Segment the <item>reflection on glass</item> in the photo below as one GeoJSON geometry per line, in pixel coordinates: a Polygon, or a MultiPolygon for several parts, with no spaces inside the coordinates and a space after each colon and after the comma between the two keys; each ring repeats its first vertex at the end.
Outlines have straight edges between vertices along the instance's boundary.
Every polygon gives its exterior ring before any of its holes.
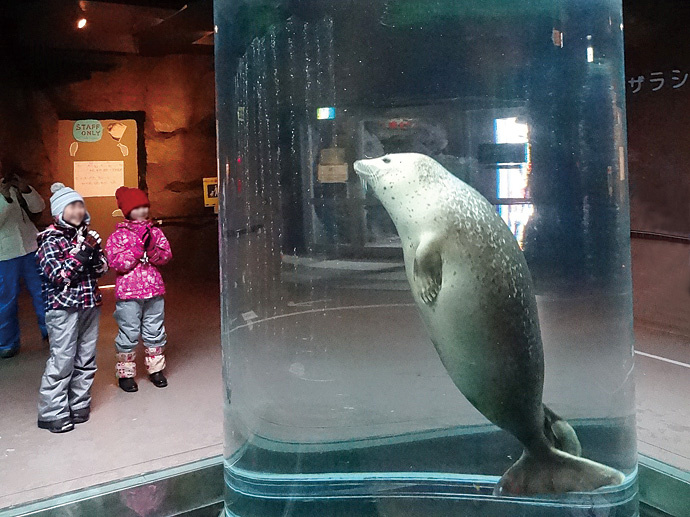
{"type": "Polygon", "coordinates": [[[524,161],[506,164],[499,164],[497,171],[497,196],[499,203],[503,200],[511,200],[511,204],[499,204],[498,209],[499,213],[508,226],[522,248],[524,237],[524,229],[533,213],[533,206],[528,201],[528,176],[531,165],[531,161],[529,148],[528,123],[519,122],[517,117],[495,119],[495,144],[525,144],[524,161]]]}
{"type": "MultiPolygon", "coordinates": [[[[226,384],[226,513],[239,516],[368,515],[569,516],[588,511],[603,515],[634,516],[636,465],[627,187],[621,154],[624,150],[621,3],[612,0],[435,2],[433,8],[420,0],[262,2],[231,0],[215,2],[221,200],[224,371],[226,384]],[[500,476],[519,458],[523,446],[510,434],[493,425],[457,387],[436,350],[413,293],[403,258],[405,241],[373,186],[354,174],[355,161],[414,152],[431,158],[490,202],[521,245],[530,272],[544,355],[544,403],[573,426],[585,457],[617,469],[626,476],[622,484],[579,493],[533,494],[509,498],[492,495],[500,476]],[[587,62],[588,33],[595,37],[597,61],[587,62]],[[323,107],[335,107],[335,118],[319,116],[323,107]]],[[[464,319],[485,321],[492,308],[470,293],[460,293],[464,319]]],[[[489,261],[469,262],[474,280],[481,278],[489,261]]],[[[480,357],[510,370],[504,353],[480,357]]],[[[433,204],[420,187],[411,208],[433,204]]],[[[515,322],[490,320],[478,332],[515,322]]]]}

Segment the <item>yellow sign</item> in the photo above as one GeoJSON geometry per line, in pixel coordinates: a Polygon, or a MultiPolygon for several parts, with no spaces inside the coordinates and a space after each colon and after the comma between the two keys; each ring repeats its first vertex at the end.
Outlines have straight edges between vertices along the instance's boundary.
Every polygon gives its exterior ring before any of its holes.
{"type": "Polygon", "coordinates": [[[204,198],[204,203],[205,207],[218,207],[218,181],[217,177],[212,177],[210,178],[203,178],[204,198]]]}

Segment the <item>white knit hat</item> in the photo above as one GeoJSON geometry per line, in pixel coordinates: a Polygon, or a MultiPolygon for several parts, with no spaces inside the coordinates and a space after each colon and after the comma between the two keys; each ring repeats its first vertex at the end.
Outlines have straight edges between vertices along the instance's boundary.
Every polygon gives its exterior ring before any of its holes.
{"type": "Polygon", "coordinates": [[[53,217],[62,218],[62,215],[67,205],[77,201],[85,202],[81,195],[71,188],[67,187],[62,183],[56,182],[51,187],[51,192],[53,193],[50,199],[51,213],[53,217]]]}

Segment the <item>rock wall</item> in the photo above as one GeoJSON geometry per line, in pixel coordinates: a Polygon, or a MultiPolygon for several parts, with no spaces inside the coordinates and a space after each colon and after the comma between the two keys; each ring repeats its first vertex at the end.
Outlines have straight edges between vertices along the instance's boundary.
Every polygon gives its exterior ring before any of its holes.
{"type": "Polygon", "coordinates": [[[0,155],[6,165],[11,162],[22,169],[28,172],[28,177],[32,185],[44,194],[48,192],[52,174],[52,160],[49,150],[57,146],[57,116],[50,117],[51,107],[46,108],[47,101],[43,94],[36,92],[29,92],[21,89],[15,85],[7,84],[0,84],[0,151],[0,155]],[[51,124],[56,127],[51,131],[51,124]]]}
{"type": "Polygon", "coordinates": [[[146,113],[145,136],[147,159],[146,181],[156,216],[167,217],[204,214],[201,178],[216,175],[214,74],[212,58],[208,56],[173,55],[160,58],[127,58],[114,71],[94,73],[90,80],[72,84],[57,91],[58,107],[60,111],[142,111],[146,113]]]}
{"type": "MultiPolygon", "coordinates": [[[[178,218],[174,225],[163,227],[173,246],[176,267],[217,275],[217,225],[209,209],[203,206],[202,178],[216,175],[215,100],[213,56],[170,55],[163,57],[150,58],[127,56],[116,58],[114,68],[104,72],[94,72],[88,80],[37,90],[6,82],[0,85],[0,147],[7,158],[27,171],[32,184],[47,198],[57,166],[57,124],[60,114],[79,112],[144,111],[146,118],[144,133],[147,157],[146,180],[154,218],[178,218]]],[[[45,224],[50,221],[47,212],[41,221],[45,224]]]]}

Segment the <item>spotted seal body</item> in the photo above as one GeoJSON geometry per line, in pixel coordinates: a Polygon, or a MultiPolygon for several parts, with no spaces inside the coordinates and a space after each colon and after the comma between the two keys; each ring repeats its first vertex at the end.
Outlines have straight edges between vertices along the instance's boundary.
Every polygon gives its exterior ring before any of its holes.
{"type": "Polygon", "coordinates": [[[496,489],[497,493],[526,494],[592,490],[602,486],[622,483],[623,475],[615,469],[578,457],[581,451],[574,429],[542,404],[544,360],[536,301],[533,293],[531,276],[522,252],[513,236],[492,205],[474,189],[455,177],[434,160],[422,154],[392,154],[377,159],[356,161],[355,170],[373,190],[391,216],[401,238],[408,281],[428,332],[444,366],[455,384],[471,403],[489,420],[517,437],[526,449],[521,459],[503,475],[496,489]]]}

